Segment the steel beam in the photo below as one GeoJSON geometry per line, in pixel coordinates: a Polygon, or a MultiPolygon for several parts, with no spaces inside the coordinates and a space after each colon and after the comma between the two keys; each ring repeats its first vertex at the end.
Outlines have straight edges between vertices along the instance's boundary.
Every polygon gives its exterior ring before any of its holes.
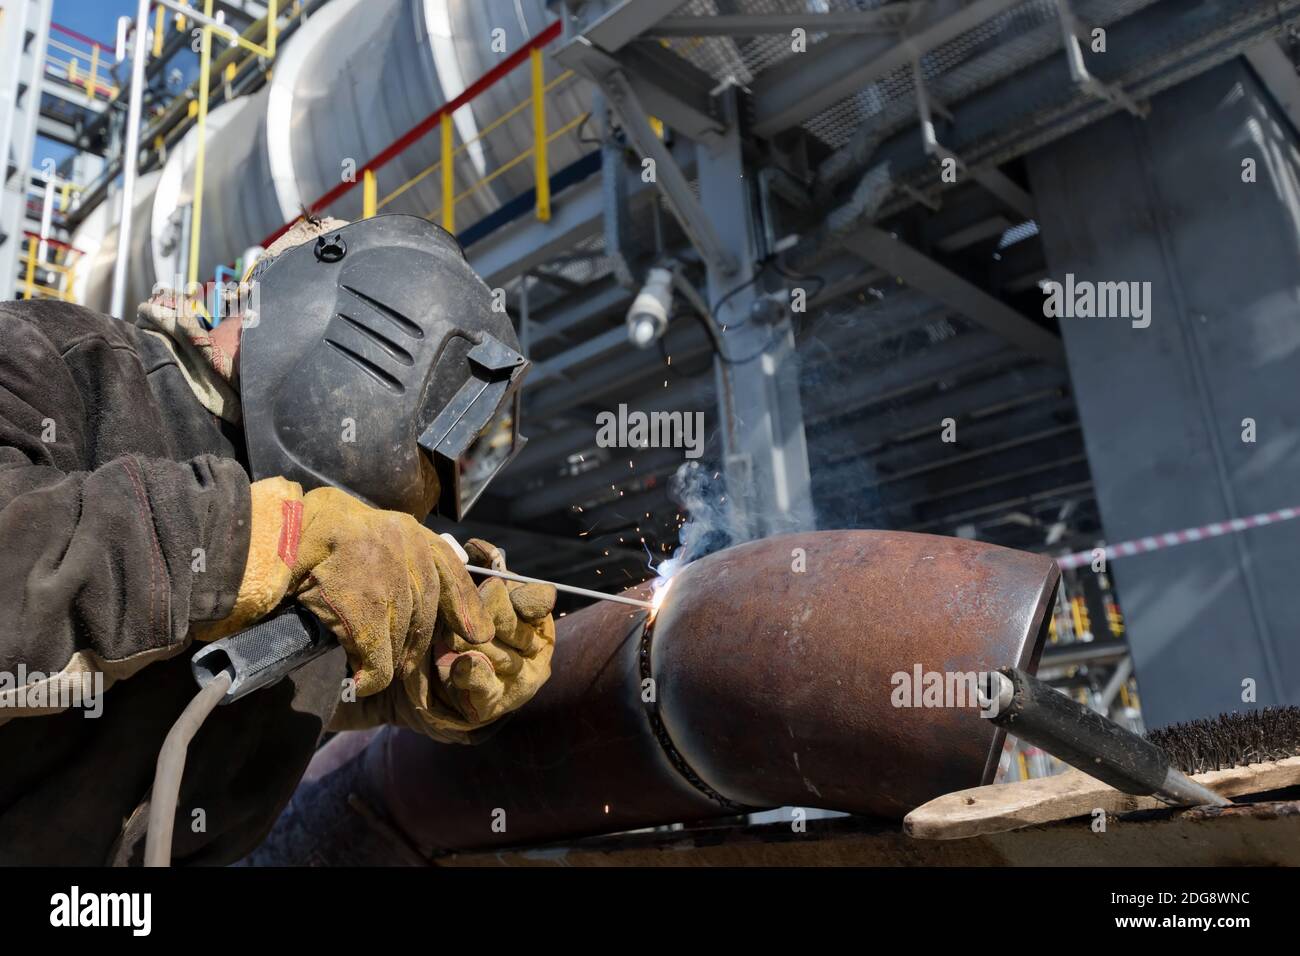
{"type": "MultiPolygon", "coordinates": [[[[493,490],[507,496],[518,492],[545,470],[556,472],[569,456],[594,446],[597,427],[593,417],[587,416],[585,422],[537,436],[531,434],[529,443],[504,472],[493,483],[493,490]]],[[[649,389],[619,397],[629,408],[651,414],[658,412],[691,412],[711,408],[716,401],[713,383],[710,378],[702,375],[673,382],[666,388],[658,381],[649,389]]]]}
{"type": "MultiPolygon", "coordinates": [[[[1242,59],[1236,59],[1155,97],[1148,119],[1114,116],[1031,156],[1026,166],[1041,210],[1042,240],[1053,279],[1073,274],[1077,281],[1132,281],[1146,284],[1150,321],[1144,328],[1123,320],[1061,319],[1079,411],[1092,459],[1100,515],[1109,540],[1134,539],[1285,506],[1294,499],[1300,459],[1293,423],[1295,382],[1300,378],[1300,330],[1294,318],[1300,285],[1295,253],[1300,136],[1242,59]],[[1240,168],[1243,157],[1257,157],[1257,183],[1225,191],[1217,171],[1240,168]],[[1259,432],[1245,436],[1246,416],[1259,432]]],[[[1300,594],[1293,585],[1300,569],[1294,533],[1262,527],[1115,562],[1113,579],[1124,598],[1124,614],[1142,687],[1143,712],[1155,722],[1180,721],[1241,706],[1242,677],[1253,678],[1258,706],[1300,703],[1300,646],[1294,638],[1300,594]]]]}
{"type": "Polygon", "coordinates": [[[572,16],[565,16],[565,35],[561,52],[571,45],[594,46],[612,54],[650,30],[657,23],[682,5],[683,0],[590,0],[581,4],[566,3],[572,16]]]}
{"type": "Polygon", "coordinates": [[[1295,128],[1300,131],[1300,76],[1291,58],[1273,38],[1248,50],[1246,58],[1283,113],[1288,117],[1295,128]]]}
{"type": "Polygon", "coordinates": [[[956,312],[966,316],[1000,335],[1029,354],[1054,364],[1064,364],[1064,351],[1059,338],[1005,303],[888,233],[873,225],[859,230],[844,240],[845,247],[865,260],[901,278],[910,285],[930,295],[956,312]]]}
{"type": "Polygon", "coordinates": [[[78,131],[74,126],[66,122],[57,120],[47,115],[42,114],[38,119],[37,128],[37,135],[76,149],[78,145],[78,131]]]}
{"type": "Polygon", "coordinates": [[[685,461],[684,450],[673,448],[622,449],[618,457],[592,470],[565,477],[556,477],[544,487],[512,501],[509,514],[512,522],[524,522],[538,518],[552,511],[562,511],[587,499],[612,485],[633,479],[670,474],[685,461]]]}
{"type": "MultiPolygon", "coordinates": [[[[550,418],[578,405],[599,400],[608,395],[633,387],[644,378],[650,376],[668,377],[669,373],[660,366],[646,364],[646,353],[630,348],[593,367],[577,381],[553,384],[533,391],[525,384],[524,417],[550,418]]],[[[678,367],[709,351],[709,339],[697,322],[673,322],[663,340],[664,349],[678,367]]]]}
{"type": "Polygon", "coordinates": [[[663,142],[651,127],[645,108],[625,73],[616,70],[601,77],[598,82],[637,151],[654,162],[654,179],[678,224],[708,265],[726,274],[736,273],[736,259],[724,246],[711,221],[690,189],[690,184],[663,142]]]}
{"type": "Polygon", "coordinates": [[[923,2],[893,4],[872,10],[816,13],[780,14],[726,14],[711,16],[685,16],[665,17],[646,33],[653,37],[667,37],[756,36],[789,33],[795,29],[804,29],[808,34],[831,33],[895,33],[925,7],[923,2]]]}
{"type": "Polygon", "coordinates": [[[606,357],[618,350],[635,348],[629,341],[626,327],[620,324],[597,335],[536,365],[527,378],[529,385],[534,386],[564,376],[586,364],[606,357]]]}
{"type": "Polygon", "coordinates": [[[712,79],[689,62],[661,48],[646,46],[628,47],[616,57],[593,47],[577,44],[556,53],[557,61],[602,87],[604,77],[615,72],[622,72],[647,111],[670,127],[695,140],[710,140],[722,133],[722,125],[714,114],[710,96],[712,79]]]}
{"type": "Polygon", "coordinates": [[[994,375],[953,381],[942,391],[932,396],[921,396],[902,407],[860,416],[853,423],[839,423],[833,428],[809,429],[809,440],[814,447],[827,449],[828,459],[847,448],[868,456],[923,434],[933,434],[944,417],[953,417],[959,423],[977,421],[985,409],[998,403],[1035,402],[1069,394],[1063,372],[1048,366],[1034,364],[1025,368],[1000,371],[994,375]]]}
{"type": "Polygon", "coordinates": [[[24,249],[23,225],[27,217],[26,195],[38,122],[46,48],[52,4],[51,0],[21,0],[4,4],[4,22],[0,22],[0,300],[14,298],[19,256],[24,249]],[[11,182],[8,170],[11,156],[16,168],[11,182]],[[33,41],[26,42],[29,33],[33,41]]]}
{"type": "Polygon", "coordinates": [[[939,384],[980,375],[987,375],[1010,365],[1019,358],[1007,349],[1005,342],[991,333],[976,329],[899,360],[857,371],[858,378],[869,378],[869,387],[847,396],[834,397],[826,391],[837,386],[827,379],[819,395],[809,397],[807,420],[810,426],[833,421],[844,421],[868,408],[934,388],[939,384]]]}
{"type": "Polygon", "coordinates": [[[623,70],[615,70],[602,76],[598,81],[629,138],[641,156],[653,160],[653,174],[667,204],[683,230],[709,266],[729,275],[737,271],[736,259],[723,245],[713,223],[693,193],[685,176],[666,146],[650,125],[647,110],[623,70]]]}
{"type": "MultiPolygon", "coordinates": [[[[573,249],[582,242],[599,233],[603,226],[604,203],[600,178],[593,176],[554,197],[551,220],[543,222],[530,216],[522,217],[488,235],[466,251],[471,263],[489,286],[496,287],[573,249]]],[[[638,177],[629,186],[628,203],[634,210],[655,197],[654,184],[645,184],[638,177]]],[[[693,151],[682,150],[688,172],[693,162],[693,151]]]]}
{"type": "Polygon", "coordinates": [[[986,515],[1002,515],[1011,510],[1043,507],[1078,499],[1090,500],[1094,497],[1093,482],[1085,477],[1088,469],[1084,468],[1085,480],[1072,481],[1027,494],[1006,498],[976,507],[972,507],[940,517],[902,526],[900,530],[919,532],[932,532],[938,529],[954,527],[964,522],[975,521],[986,515]]]}
{"type": "Polygon", "coordinates": [[[585,323],[626,308],[632,297],[632,292],[611,281],[592,283],[573,296],[567,296],[559,303],[538,310],[530,316],[531,348],[536,350],[553,339],[567,334],[585,323]]]}
{"type": "Polygon", "coordinates": [[[587,59],[592,64],[604,57],[606,71],[612,66],[620,68],[625,72],[633,88],[651,114],[673,129],[693,139],[706,141],[723,133],[723,125],[716,115],[711,93],[715,85],[711,76],[658,44],[637,44],[622,51],[616,61],[598,53],[587,59]]]}
{"type": "Polygon", "coordinates": [[[754,84],[754,134],[767,137],[796,125],[895,70],[907,66],[912,60],[1018,4],[1023,0],[979,0],[966,4],[956,0],[937,0],[919,25],[900,39],[896,36],[847,39],[816,44],[816,56],[795,56],[763,74],[754,84]]]}

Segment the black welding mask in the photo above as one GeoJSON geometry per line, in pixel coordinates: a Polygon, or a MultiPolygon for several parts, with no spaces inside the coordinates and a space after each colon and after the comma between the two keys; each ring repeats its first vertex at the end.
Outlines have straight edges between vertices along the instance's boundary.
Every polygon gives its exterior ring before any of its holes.
{"type": "Polygon", "coordinates": [[[279,475],[311,488],[330,484],[377,507],[411,513],[422,520],[430,510],[458,521],[526,441],[519,434],[519,386],[530,363],[520,354],[515,331],[505,310],[493,311],[493,295],[469,264],[454,236],[422,218],[394,215],[354,222],[261,262],[252,274],[252,308],[246,310],[240,352],[240,383],[245,435],[252,473],[256,479],[279,475]]]}

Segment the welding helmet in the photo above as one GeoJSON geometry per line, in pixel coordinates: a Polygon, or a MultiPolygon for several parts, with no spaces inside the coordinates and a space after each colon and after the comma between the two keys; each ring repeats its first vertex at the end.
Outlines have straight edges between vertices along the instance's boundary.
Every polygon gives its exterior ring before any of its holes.
{"type": "Polygon", "coordinates": [[[281,475],[308,488],[333,485],[379,508],[406,512],[422,519],[431,511],[458,521],[526,441],[518,434],[520,385],[528,366],[507,313],[493,310],[493,295],[468,262],[454,236],[419,217],[394,215],[366,219],[332,230],[259,263],[248,279],[253,284],[240,346],[240,390],[248,457],[254,479],[281,475]]]}

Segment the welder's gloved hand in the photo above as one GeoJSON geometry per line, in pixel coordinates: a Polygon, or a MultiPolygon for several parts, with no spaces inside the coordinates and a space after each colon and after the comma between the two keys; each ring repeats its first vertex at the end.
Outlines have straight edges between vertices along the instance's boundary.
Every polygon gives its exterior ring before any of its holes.
{"type": "MultiPolygon", "coordinates": [[[[556,596],[554,587],[486,578],[477,592],[495,627],[492,640],[474,646],[452,628],[439,627],[430,655],[410,674],[377,697],[342,704],[330,729],[355,729],[387,723],[408,727],[440,741],[473,743],[473,733],[527,703],[548,678],[555,637],[552,613],[556,596]]],[[[497,548],[473,538],[464,545],[471,564],[504,569],[497,548]]]]}
{"type": "Polygon", "coordinates": [[[409,677],[426,661],[436,632],[468,648],[494,641],[497,629],[496,619],[484,604],[461,562],[449,545],[407,514],[376,509],[335,488],[320,488],[303,495],[299,486],[281,478],[253,483],[253,518],[249,557],[234,620],[222,621],[218,632],[198,634],[201,640],[236,632],[274,609],[287,595],[295,598],[335,634],[347,652],[359,699],[378,694],[395,681],[409,677]]]}

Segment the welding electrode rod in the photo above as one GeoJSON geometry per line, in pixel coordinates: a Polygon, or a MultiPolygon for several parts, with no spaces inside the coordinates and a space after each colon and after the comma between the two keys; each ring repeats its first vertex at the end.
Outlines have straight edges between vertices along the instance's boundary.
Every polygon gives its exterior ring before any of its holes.
{"type": "Polygon", "coordinates": [[[547,584],[559,590],[589,598],[625,604],[653,611],[653,602],[631,598],[543,580],[536,578],[471,565],[466,568],[470,573],[486,575],[524,583],[547,584]]]}

